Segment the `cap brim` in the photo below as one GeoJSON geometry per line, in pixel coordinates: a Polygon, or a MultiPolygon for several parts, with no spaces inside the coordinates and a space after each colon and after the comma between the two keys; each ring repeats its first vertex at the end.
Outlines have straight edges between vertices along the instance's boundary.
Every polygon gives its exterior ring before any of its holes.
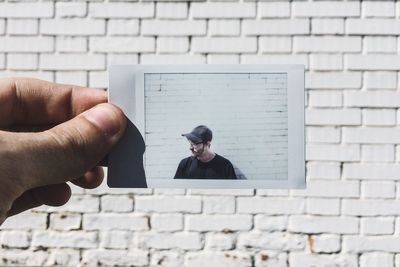
{"type": "Polygon", "coordinates": [[[186,137],[186,138],[194,143],[199,143],[203,142],[203,140],[194,135],[190,133],[186,133],[188,134],[183,134],[181,135],[186,137]]]}

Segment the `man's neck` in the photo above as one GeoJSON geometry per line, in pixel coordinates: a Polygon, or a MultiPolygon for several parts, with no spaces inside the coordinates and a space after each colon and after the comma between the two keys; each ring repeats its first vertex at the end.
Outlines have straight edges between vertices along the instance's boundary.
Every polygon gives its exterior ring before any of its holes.
{"type": "Polygon", "coordinates": [[[202,154],[204,155],[202,155],[196,158],[199,160],[203,162],[208,162],[212,160],[215,156],[215,153],[211,151],[207,152],[202,154]]]}

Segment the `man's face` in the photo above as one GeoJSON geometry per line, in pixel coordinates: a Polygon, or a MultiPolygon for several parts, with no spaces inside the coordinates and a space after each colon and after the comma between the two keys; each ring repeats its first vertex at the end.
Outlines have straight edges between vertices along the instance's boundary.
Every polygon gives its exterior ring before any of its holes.
{"type": "Polygon", "coordinates": [[[188,142],[190,143],[190,149],[192,153],[192,156],[198,157],[202,155],[204,151],[204,147],[205,145],[204,143],[200,143],[196,144],[192,142],[188,142]]]}

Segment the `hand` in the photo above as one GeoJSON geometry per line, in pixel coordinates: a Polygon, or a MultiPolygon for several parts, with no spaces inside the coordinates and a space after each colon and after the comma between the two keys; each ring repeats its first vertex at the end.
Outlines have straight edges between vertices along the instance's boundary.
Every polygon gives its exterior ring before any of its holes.
{"type": "Polygon", "coordinates": [[[69,199],[71,194],[70,186],[65,182],[69,181],[83,188],[94,188],[101,184],[104,175],[100,163],[105,157],[108,152],[118,141],[122,135],[126,125],[125,117],[120,109],[107,103],[107,95],[104,91],[69,85],[56,84],[35,79],[23,78],[6,78],[0,80],[0,225],[7,217],[43,204],[54,206],[64,205],[69,199]]]}

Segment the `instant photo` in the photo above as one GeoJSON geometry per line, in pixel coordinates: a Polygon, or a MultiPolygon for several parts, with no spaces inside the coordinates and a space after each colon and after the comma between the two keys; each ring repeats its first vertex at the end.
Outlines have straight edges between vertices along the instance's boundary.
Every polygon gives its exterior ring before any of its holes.
{"type": "Polygon", "coordinates": [[[305,188],[304,111],[304,66],[300,65],[116,65],[109,68],[109,101],[122,109],[128,120],[127,129],[122,139],[109,155],[108,182],[109,187],[125,187],[212,188],[305,188]]]}

